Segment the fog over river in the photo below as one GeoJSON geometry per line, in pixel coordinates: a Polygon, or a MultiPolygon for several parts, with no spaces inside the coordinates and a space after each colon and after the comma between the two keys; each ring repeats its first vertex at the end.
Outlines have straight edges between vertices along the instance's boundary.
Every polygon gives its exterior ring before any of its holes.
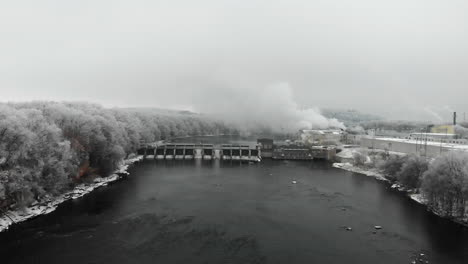
{"type": "Polygon", "coordinates": [[[465,263],[468,258],[468,229],[427,212],[425,208],[373,178],[336,169],[326,162],[281,161],[265,160],[257,164],[248,164],[231,161],[160,161],[148,160],[131,167],[129,176],[114,184],[96,191],[80,199],[65,203],[52,213],[12,227],[9,231],[0,234],[0,252],[2,263],[235,263],[409,263],[465,263]],[[376,225],[383,227],[379,230],[374,229],[376,225]]]}

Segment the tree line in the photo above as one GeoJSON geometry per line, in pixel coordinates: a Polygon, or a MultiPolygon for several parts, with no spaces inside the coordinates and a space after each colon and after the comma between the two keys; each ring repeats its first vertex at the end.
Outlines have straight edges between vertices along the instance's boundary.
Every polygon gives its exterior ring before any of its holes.
{"type": "Polygon", "coordinates": [[[81,103],[31,102],[29,103],[0,103],[0,209],[27,205],[61,193],[71,188],[78,182],[96,175],[105,176],[114,171],[125,157],[136,151],[141,141],[148,142],[182,136],[224,134],[236,133],[236,130],[230,128],[222,122],[195,113],[149,109],[108,109],[95,104],[81,103]]]}
{"type": "Polygon", "coordinates": [[[396,181],[403,185],[406,189],[418,191],[422,194],[426,201],[428,207],[435,212],[446,217],[467,221],[468,217],[467,203],[468,199],[468,152],[461,152],[451,151],[432,159],[414,155],[398,156],[400,155],[392,155],[387,152],[373,152],[367,153],[363,152],[355,152],[352,159],[355,166],[367,166],[379,169],[389,180],[396,181]]]}

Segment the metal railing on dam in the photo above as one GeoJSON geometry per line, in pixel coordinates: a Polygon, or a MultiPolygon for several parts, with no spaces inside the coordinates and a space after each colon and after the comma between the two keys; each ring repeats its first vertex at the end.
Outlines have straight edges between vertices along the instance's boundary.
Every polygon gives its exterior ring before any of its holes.
{"type": "Polygon", "coordinates": [[[260,146],[257,144],[202,144],[180,143],[151,143],[149,144],[143,144],[138,151],[138,155],[143,155],[145,159],[197,159],[212,160],[216,159],[225,160],[236,160],[255,161],[257,162],[261,160],[261,155],[260,146]]]}

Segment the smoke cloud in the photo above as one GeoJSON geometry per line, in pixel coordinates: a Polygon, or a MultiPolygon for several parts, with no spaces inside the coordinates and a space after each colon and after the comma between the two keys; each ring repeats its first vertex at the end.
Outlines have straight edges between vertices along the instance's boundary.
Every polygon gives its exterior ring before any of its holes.
{"type": "Polygon", "coordinates": [[[345,128],[344,124],[335,119],[329,119],[323,116],[317,108],[301,108],[294,99],[293,90],[289,84],[284,82],[271,85],[260,89],[242,88],[218,89],[212,94],[212,98],[218,98],[217,93],[225,95],[222,100],[208,103],[206,100],[195,101],[195,110],[213,115],[224,120],[235,124],[242,130],[255,131],[260,130],[278,133],[285,133],[296,132],[301,129],[345,128]]]}

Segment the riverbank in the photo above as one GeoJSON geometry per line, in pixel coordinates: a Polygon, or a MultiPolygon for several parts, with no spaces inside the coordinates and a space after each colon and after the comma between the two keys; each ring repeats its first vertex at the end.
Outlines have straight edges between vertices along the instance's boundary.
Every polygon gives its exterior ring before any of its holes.
{"type": "Polygon", "coordinates": [[[385,178],[383,174],[382,174],[376,169],[366,169],[358,167],[355,166],[350,163],[346,162],[347,163],[333,163],[332,167],[338,168],[352,172],[363,174],[367,176],[373,177],[379,180],[385,181],[389,182],[389,180],[385,178]]]}
{"type": "Polygon", "coordinates": [[[86,183],[78,184],[74,189],[56,197],[36,203],[29,207],[18,210],[11,210],[4,213],[0,218],[0,232],[7,230],[11,225],[25,221],[34,217],[50,213],[56,210],[59,205],[66,201],[79,198],[91,192],[96,189],[118,180],[124,175],[128,175],[128,171],[129,166],[142,160],[143,156],[138,156],[134,158],[124,160],[119,168],[112,174],[106,177],[97,178],[91,183],[86,183]]]}
{"type": "MultiPolygon", "coordinates": [[[[347,163],[333,163],[333,167],[368,176],[376,178],[376,179],[390,183],[388,179],[376,169],[358,167],[346,162],[347,163]]],[[[393,183],[390,187],[399,191],[405,194],[409,198],[413,201],[425,206],[427,210],[440,217],[445,218],[441,213],[431,209],[429,207],[426,200],[421,193],[419,193],[415,190],[409,190],[403,186],[397,183],[393,183]]],[[[468,228],[468,219],[448,218],[452,221],[462,225],[468,228]]]]}

